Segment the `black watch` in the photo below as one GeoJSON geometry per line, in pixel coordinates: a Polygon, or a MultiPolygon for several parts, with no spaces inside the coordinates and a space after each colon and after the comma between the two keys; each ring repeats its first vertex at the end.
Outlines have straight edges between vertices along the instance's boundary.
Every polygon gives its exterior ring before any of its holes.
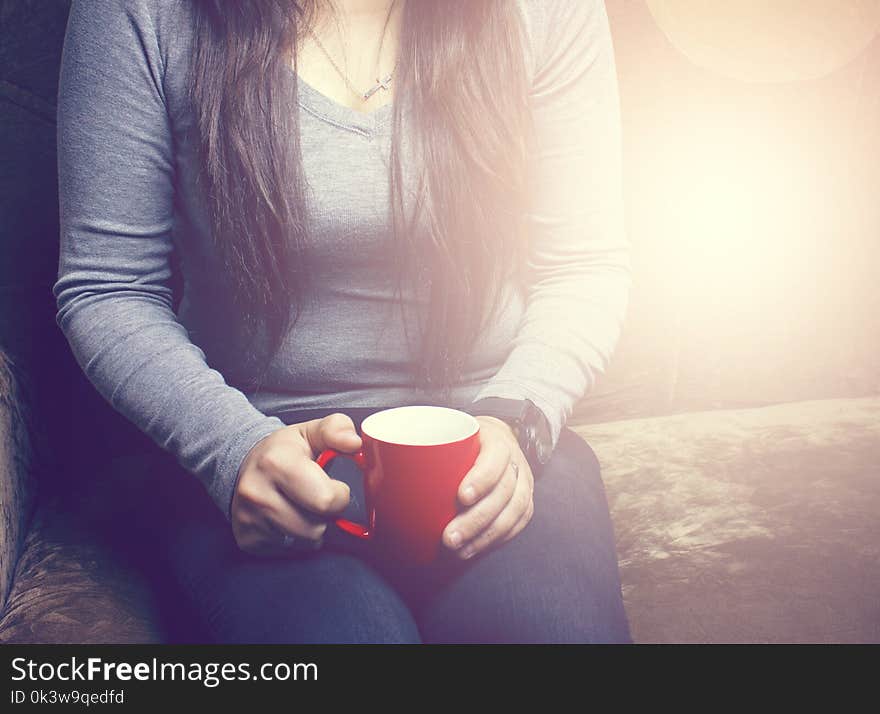
{"type": "Polygon", "coordinates": [[[552,440],[549,422],[546,416],[534,403],[527,399],[522,400],[497,397],[486,397],[470,404],[468,411],[473,415],[495,417],[509,424],[517,437],[520,447],[529,462],[534,475],[537,476],[541,466],[547,463],[552,453],[552,440]]]}

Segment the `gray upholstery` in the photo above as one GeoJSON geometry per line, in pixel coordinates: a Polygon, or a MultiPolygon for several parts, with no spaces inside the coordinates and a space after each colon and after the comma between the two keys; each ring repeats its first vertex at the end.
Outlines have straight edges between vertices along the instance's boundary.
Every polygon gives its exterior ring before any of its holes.
{"type": "Polygon", "coordinates": [[[880,397],[869,398],[809,401],[745,410],[723,410],[580,426],[577,430],[593,446],[601,463],[616,531],[625,603],[637,642],[880,642],[880,397]]]}

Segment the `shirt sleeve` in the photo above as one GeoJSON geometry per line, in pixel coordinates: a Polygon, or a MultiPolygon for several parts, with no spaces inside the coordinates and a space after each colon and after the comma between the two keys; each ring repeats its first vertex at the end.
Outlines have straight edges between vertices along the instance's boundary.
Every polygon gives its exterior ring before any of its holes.
{"type": "Polygon", "coordinates": [[[528,283],[525,314],[503,366],[474,397],[474,401],[490,396],[532,400],[549,419],[554,447],[575,404],[593,388],[597,374],[605,370],[616,347],[627,307],[631,275],[623,206],[619,93],[611,34],[606,10],[602,0],[544,0],[533,5],[542,12],[530,18],[535,69],[531,93],[535,132],[530,173],[532,203],[528,209],[529,233],[528,283]]]}
{"type": "Polygon", "coordinates": [[[63,50],[58,99],[58,157],[61,241],[58,279],[53,289],[58,305],[57,320],[85,374],[107,400],[201,480],[227,519],[240,464],[254,443],[285,425],[255,409],[242,392],[226,384],[221,374],[208,366],[203,351],[193,343],[172,309],[171,272],[174,166],[171,129],[163,89],[163,64],[149,3],[112,0],[73,1],[63,50]]]}

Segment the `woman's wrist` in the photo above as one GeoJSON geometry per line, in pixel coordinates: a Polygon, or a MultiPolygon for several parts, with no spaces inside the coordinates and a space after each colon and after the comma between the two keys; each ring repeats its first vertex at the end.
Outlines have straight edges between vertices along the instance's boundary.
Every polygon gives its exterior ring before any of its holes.
{"type": "Polygon", "coordinates": [[[508,422],[496,416],[480,414],[474,414],[473,416],[478,419],[492,420],[492,423],[500,425],[510,436],[512,440],[518,444],[517,434],[513,426],[508,422]]]}
{"type": "Polygon", "coordinates": [[[486,415],[501,421],[507,425],[534,472],[538,473],[543,465],[548,461],[553,449],[553,437],[547,415],[530,400],[495,397],[485,397],[471,404],[471,413],[486,415]]]}

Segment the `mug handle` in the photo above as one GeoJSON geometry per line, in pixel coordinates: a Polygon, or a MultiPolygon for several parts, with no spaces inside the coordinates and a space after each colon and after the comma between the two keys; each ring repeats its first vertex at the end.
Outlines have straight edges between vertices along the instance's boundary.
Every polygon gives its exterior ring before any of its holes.
{"type": "MultiPolygon", "coordinates": [[[[370,525],[365,526],[343,518],[335,519],[334,524],[345,532],[362,539],[370,539],[375,521],[375,514],[371,506],[368,490],[365,486],[364,490],[367,512],[370,525]]],[[[362,449],[353,454],[339,452],[333,449],[324,449],[316,459],[316,463],[322,468],[338,457],[348,458],[354,462],[363,474],[366,467],[366,459],[362,449]]]]}

